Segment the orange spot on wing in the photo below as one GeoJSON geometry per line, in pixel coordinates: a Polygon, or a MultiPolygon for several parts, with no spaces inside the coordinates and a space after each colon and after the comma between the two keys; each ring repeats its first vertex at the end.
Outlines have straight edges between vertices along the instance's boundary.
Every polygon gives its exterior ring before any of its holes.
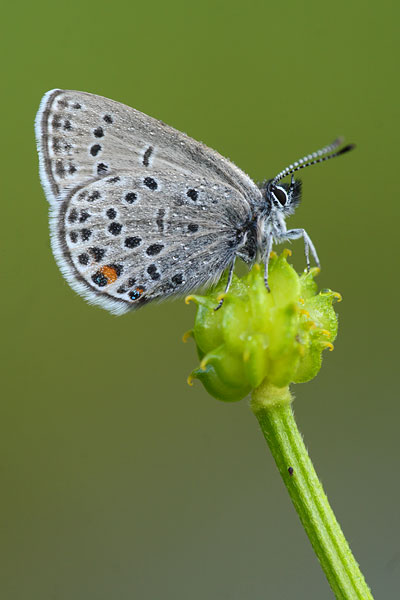
{"type": "Polygon", "coordinates": [[[106,277],[108,284],[110,284],[116,281],[118,277],[116,270],[112,267],[108,266],[104,266],[100,268],[100,272],[106,277]]]}

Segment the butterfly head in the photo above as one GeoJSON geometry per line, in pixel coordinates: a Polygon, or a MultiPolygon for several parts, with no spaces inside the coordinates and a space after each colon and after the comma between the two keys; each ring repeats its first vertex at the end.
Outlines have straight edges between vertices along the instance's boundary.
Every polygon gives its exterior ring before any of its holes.
{"type": "Polygon", "coordinates": [[[283,183],[276,184],[273,180],[268,180],[263,188],[263,192],[266,203],[270,212],[278,212],[282,213],[286,216],[292,214],[300,203],[301,197],[301,190],[302,184],[300,180],[296,180],[292,177],[291,184],[283,183]]]}
{"type": "Polygon", "coordinates": [[[301,180],[294,180],[294,173],[306,167],[317,164],[346,153],[354,148],[353,143],[338,149],[342,143],[342,139],[338,138],[334,142],[315,152],[302,158],[285,168],[272,179],[264,183],[261,188],[266,205],[266,210],[267,214],[276,213],[280,213],[286,216],[292,214],[300,202],[301,196],[301,180]],[[291,176],[291,183],[285,183],[281,182],[286,176],[291,176]]]}

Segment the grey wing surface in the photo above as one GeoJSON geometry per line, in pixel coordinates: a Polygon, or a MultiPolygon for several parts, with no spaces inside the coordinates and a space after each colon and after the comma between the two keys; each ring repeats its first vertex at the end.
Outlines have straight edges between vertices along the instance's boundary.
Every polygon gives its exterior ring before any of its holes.
{"type": "Polygon", "coordinates": [[[193,174],[228,185],[242,195],[243,201],[251,205],[261,202],[260,191],[251,179],[230,161],[203,144],[153,118],[123,104],[95,95],[83,92],[66,90],[52,90],[43,97],[36,119],[35,127],[39,153],[41,180],[50,204],[62,199],[75,187],[117,172],[135,172],[139,170],[165,170],[172,169],[189,176],[193,174]]]}
{"type": "Polygon", "coordinates": [[[59,266],[71,286],[91,303],[98,304],[116,314],[121,314],[157,298],[162,299],[175,294],[182,294],[216,280],[225,268],[230,265],[241,243],[242,229],[250,217],[250,208],[237,190],[224,183],[211,181],[203,177],[153,169],[149,178],[147,169],[142,168],[140,173],[108,176],[70,190],[63,199],[51,208],[52,245],[59,266]]]}

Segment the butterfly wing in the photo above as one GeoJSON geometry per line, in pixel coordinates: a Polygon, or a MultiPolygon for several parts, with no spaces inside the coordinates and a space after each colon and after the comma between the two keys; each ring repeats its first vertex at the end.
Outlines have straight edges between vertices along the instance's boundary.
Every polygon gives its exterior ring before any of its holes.
{"type": "Polygon", "coordinates": [[[51,207],[51,222],[53,250],[62,271],[73,288],[90,301],[119,314],[154,299],[187,292],[217,279],[232,260],[243,242],[244,229],[251,219],[252,207],[262,202],[261,193],[252,180],[233,164],[213,150],[159,121],[120,103],[84,92],[52,90],[42,98],[35,125],[39,153],[41,180],[51,207]]]}
{"type": "Polygon", "coordinates": [[[260,191],[251,179],[231,162],[203,144],[153,118],[123,104],[95,95],[79,91],[51,90],[43,98],[36,119],[35,128],[39,152],[41,180],[50,204],[54,203],[65,197],[75,186],[89,183],[103,176],[118,172],[133,172],[145,170],[176,170],[181,174],[202,176],[210,181],[215,180],[230,186],[241,194],[244,201],[251,205],[262,201],[260,191]]]}
{"type": "Polygon", "coordinates": [[[244,230],[251,217],[250,208],[238,191],[227,184],[184,173],[152,169],[150,177],[146,168],[140,167],[137,173],[107,176],[70,190],[63,199],[51,208],[52,245],[58,264],[70,285],[90,302],[97,304],[118,315],[154,299],[185,293],[217,279],[225,268],[230,265],[244,238],[244,230]]]}

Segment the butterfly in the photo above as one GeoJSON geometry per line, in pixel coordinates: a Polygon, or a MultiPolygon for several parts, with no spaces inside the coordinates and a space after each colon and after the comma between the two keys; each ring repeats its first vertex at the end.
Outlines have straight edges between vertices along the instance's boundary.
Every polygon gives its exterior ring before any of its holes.
{"type": "Polygon", "coordinates": [[[274,242],[303,238],[308,269],[311,254],[318,266],[319,262],[314,245],[304,229],[286,229],[285,218],[293,213],[301,198],[301,180],[294,180],[294,173],[302,168],[347,152],[353,145],[336,150],[341,143],[340,139],[291,165],[274,177],[258,186],[238,167],[215,151],[160,121],[118,102],[86,92],[54,89],[44,94],[35,122],[41,182],[50,205],[50,228],[53,253],[62,273],[72,288],[91,303],[99,305],[115,314],[122,314],[154,300],[187,293],[214,283],[228,269],[226,292],[231,282],[236,257],[250,264],[260,260],[265,262],[265,282],[268,289],[268,259],[274,242]],[[282,178],[290,175],[291,183],[281,183],[282,178]]]}

